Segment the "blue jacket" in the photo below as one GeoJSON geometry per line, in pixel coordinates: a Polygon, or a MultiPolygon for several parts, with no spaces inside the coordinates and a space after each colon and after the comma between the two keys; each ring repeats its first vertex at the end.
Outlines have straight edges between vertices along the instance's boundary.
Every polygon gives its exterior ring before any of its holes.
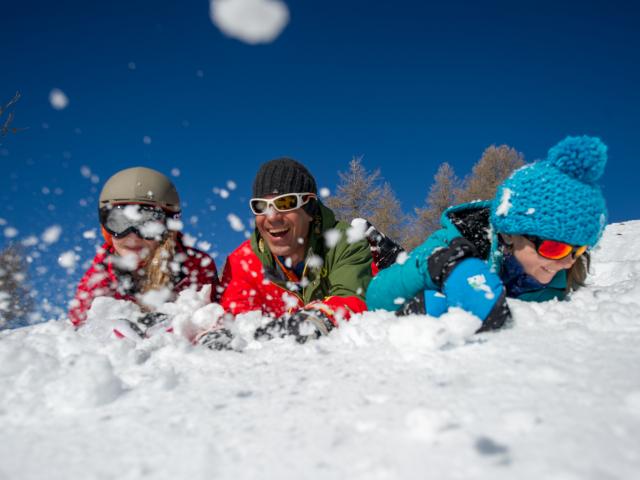
{"type": "MultiPolygon", "coordinates": [[[[471,242],[477,249],[481,258],[489,264],[492,270],[501,275],[503,255],[499,248],[497,234],[489,222],[490,201],[479,201],[451,207],[442,214],[441,220],[442,228],[429,236],[425,242],[413,250],[404,262],[394,264],[378,273],[369,285],[366,296],[367,307],[372,310],[381,309],[392,311],[400,309],[404,303],[426,290],[438,290],[427,270],[427,259],[438,249],[447,247],[454,238],[463,237],[471,242]]],[[[563,299],[565,295],[566,279],[566,271],[562,270],[549,283],[539,290],[527,292],[517,297],[521,300],[541,302],[555,298],[563,299]]]]}

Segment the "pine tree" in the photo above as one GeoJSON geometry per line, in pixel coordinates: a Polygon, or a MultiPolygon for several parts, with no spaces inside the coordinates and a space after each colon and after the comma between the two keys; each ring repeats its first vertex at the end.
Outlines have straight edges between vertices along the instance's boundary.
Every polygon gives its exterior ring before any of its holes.
{"type": "Polygon", "coordinates": [[[446,161],[438,169],[434,177],[434,182],[431,186],[425,202],[425,207],[415,209],[415,219],[411,224],[411,228],[406,240],[406,246],[409,250],[414,248],[424,241],[429,235],[440,227],[440,218],[445,209],[454,204],[456,199],[455,194],[460,187],[460,182],[453,169],[446,161]]]}
{"type": "Polygon", "coordinates": [[[18,247],[11,246],[0,252],[0,330],[6,328],[26,323],[26,317],[31,312],[33,305],[33,301],[29,294],[29,291],[26,285],[26,277],[27,267],[23,259],[22,251],[18,247]]]}
{"type": "Polygon", "coordinates": [[[471,174],[465,180],[463,186],[456,191],[455,203],[463,203],[478,200],[488,200],[493,199],[497,188],[512,172],[525,164],[523,154],[506,145],[497,146],[491,145],[484,152],[481,158],[474,166],[471,174]]]}

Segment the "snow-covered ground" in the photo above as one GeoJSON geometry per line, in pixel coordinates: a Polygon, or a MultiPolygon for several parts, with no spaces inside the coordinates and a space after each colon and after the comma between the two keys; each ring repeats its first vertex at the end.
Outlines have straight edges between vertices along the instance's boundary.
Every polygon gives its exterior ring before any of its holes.
{"type": "MultiPolygon", "coordinates": [[[[289,339],[246,343],[243,352],[216,352],[190,346],[183,336],[216,306],[198,306],[196,297],[180,299],[176,306],[176,334],[161,334],[137,344],[105,337],[99,328],[76,332],[64,322],[52,322],[0,333],[0,479],[192,479],[230,478],[469,479],[637,479],[640,471],[640,221],[610,225],[593,256],[593,272],[588,287],[575,294],[570,302],[537,304],[511,302],[515,324],[497,333],[471,335],[476,320],[457,310],[438,320],[427,317],[398,318],[383,312],[367,313],[313,344],[299,345],[289,339]]],[[[259,320],[250,315],[238,320],[236,327],[246,338],[259,320]]]]}

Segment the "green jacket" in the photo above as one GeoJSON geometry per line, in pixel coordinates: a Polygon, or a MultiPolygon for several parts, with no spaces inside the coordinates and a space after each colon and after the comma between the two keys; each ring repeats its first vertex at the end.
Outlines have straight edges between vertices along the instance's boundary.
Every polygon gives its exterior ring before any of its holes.
{"type": "MultiPolygon", "coordinates": [[[[364,301],[367,287],[372,277],[372,257],[368,243],[365,239],[349,244],[346,231],[351,227],[345,222],[336,220],[334,212],[319,202],[320,213],[316,215],[310,227],[310,235],[308,247],[305,257],[305,273],[308,283],[302,290],[302,300],[306,304],[314,300],[321,300],[326,297],[335,296],[342,297],[355,296],[364,301]],[[341,233],[339,240],[334,246],[329,249],[326,245],[326,232],[333,229],[341,233]]],[[[260,260],[266,271],[270,273],[279,271],[273,256],[255,228],[251,240],[251,247],[260,260]]],[[[275,274],[269,279],[287,289],[287,278],[280,275],[275,274]]]]}
{"type": "Polygon", "coordinates": [[[256,229],[251,238],[238,247],[229,257],[225,266],[222,281],[225,290],[221,298],[221,304],[228,311],[234,314],[260,309],[265,314],[280,316],[295,308],[301,308],[315,301],[321,301],[333,311],[342,309],[346,312],[358,313],[367,309],[364,300],[367,287],[372,277],[372,255],[366,239],[350,243],[347,237],[348,223],[337,221],[333,212],[319,202],[319,210],[310,226],[310,235],[305,260],[305,266],[302,282],[296,283],[290,282],[277,264],[274,258],[256,229]],[[341,234],[335,245],[328,247],[326,243],[326,233],[334,229],[341,234]],[[298,306],[292,305],[291,295],[297,298],[298,306]]]}

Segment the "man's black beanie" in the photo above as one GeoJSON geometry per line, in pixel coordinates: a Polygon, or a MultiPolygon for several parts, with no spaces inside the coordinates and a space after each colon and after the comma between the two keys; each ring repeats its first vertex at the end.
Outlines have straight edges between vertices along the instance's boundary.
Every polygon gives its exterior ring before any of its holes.
{"type": "Polygon", "coordinates": [[[297,161],[287,157],[282,157],[264,163],[260,168],[255,178],[253,185],[253,197],[263,197],[270,194],[303,193],[317,193],[316,181],[306,167],[297,161]]]}

